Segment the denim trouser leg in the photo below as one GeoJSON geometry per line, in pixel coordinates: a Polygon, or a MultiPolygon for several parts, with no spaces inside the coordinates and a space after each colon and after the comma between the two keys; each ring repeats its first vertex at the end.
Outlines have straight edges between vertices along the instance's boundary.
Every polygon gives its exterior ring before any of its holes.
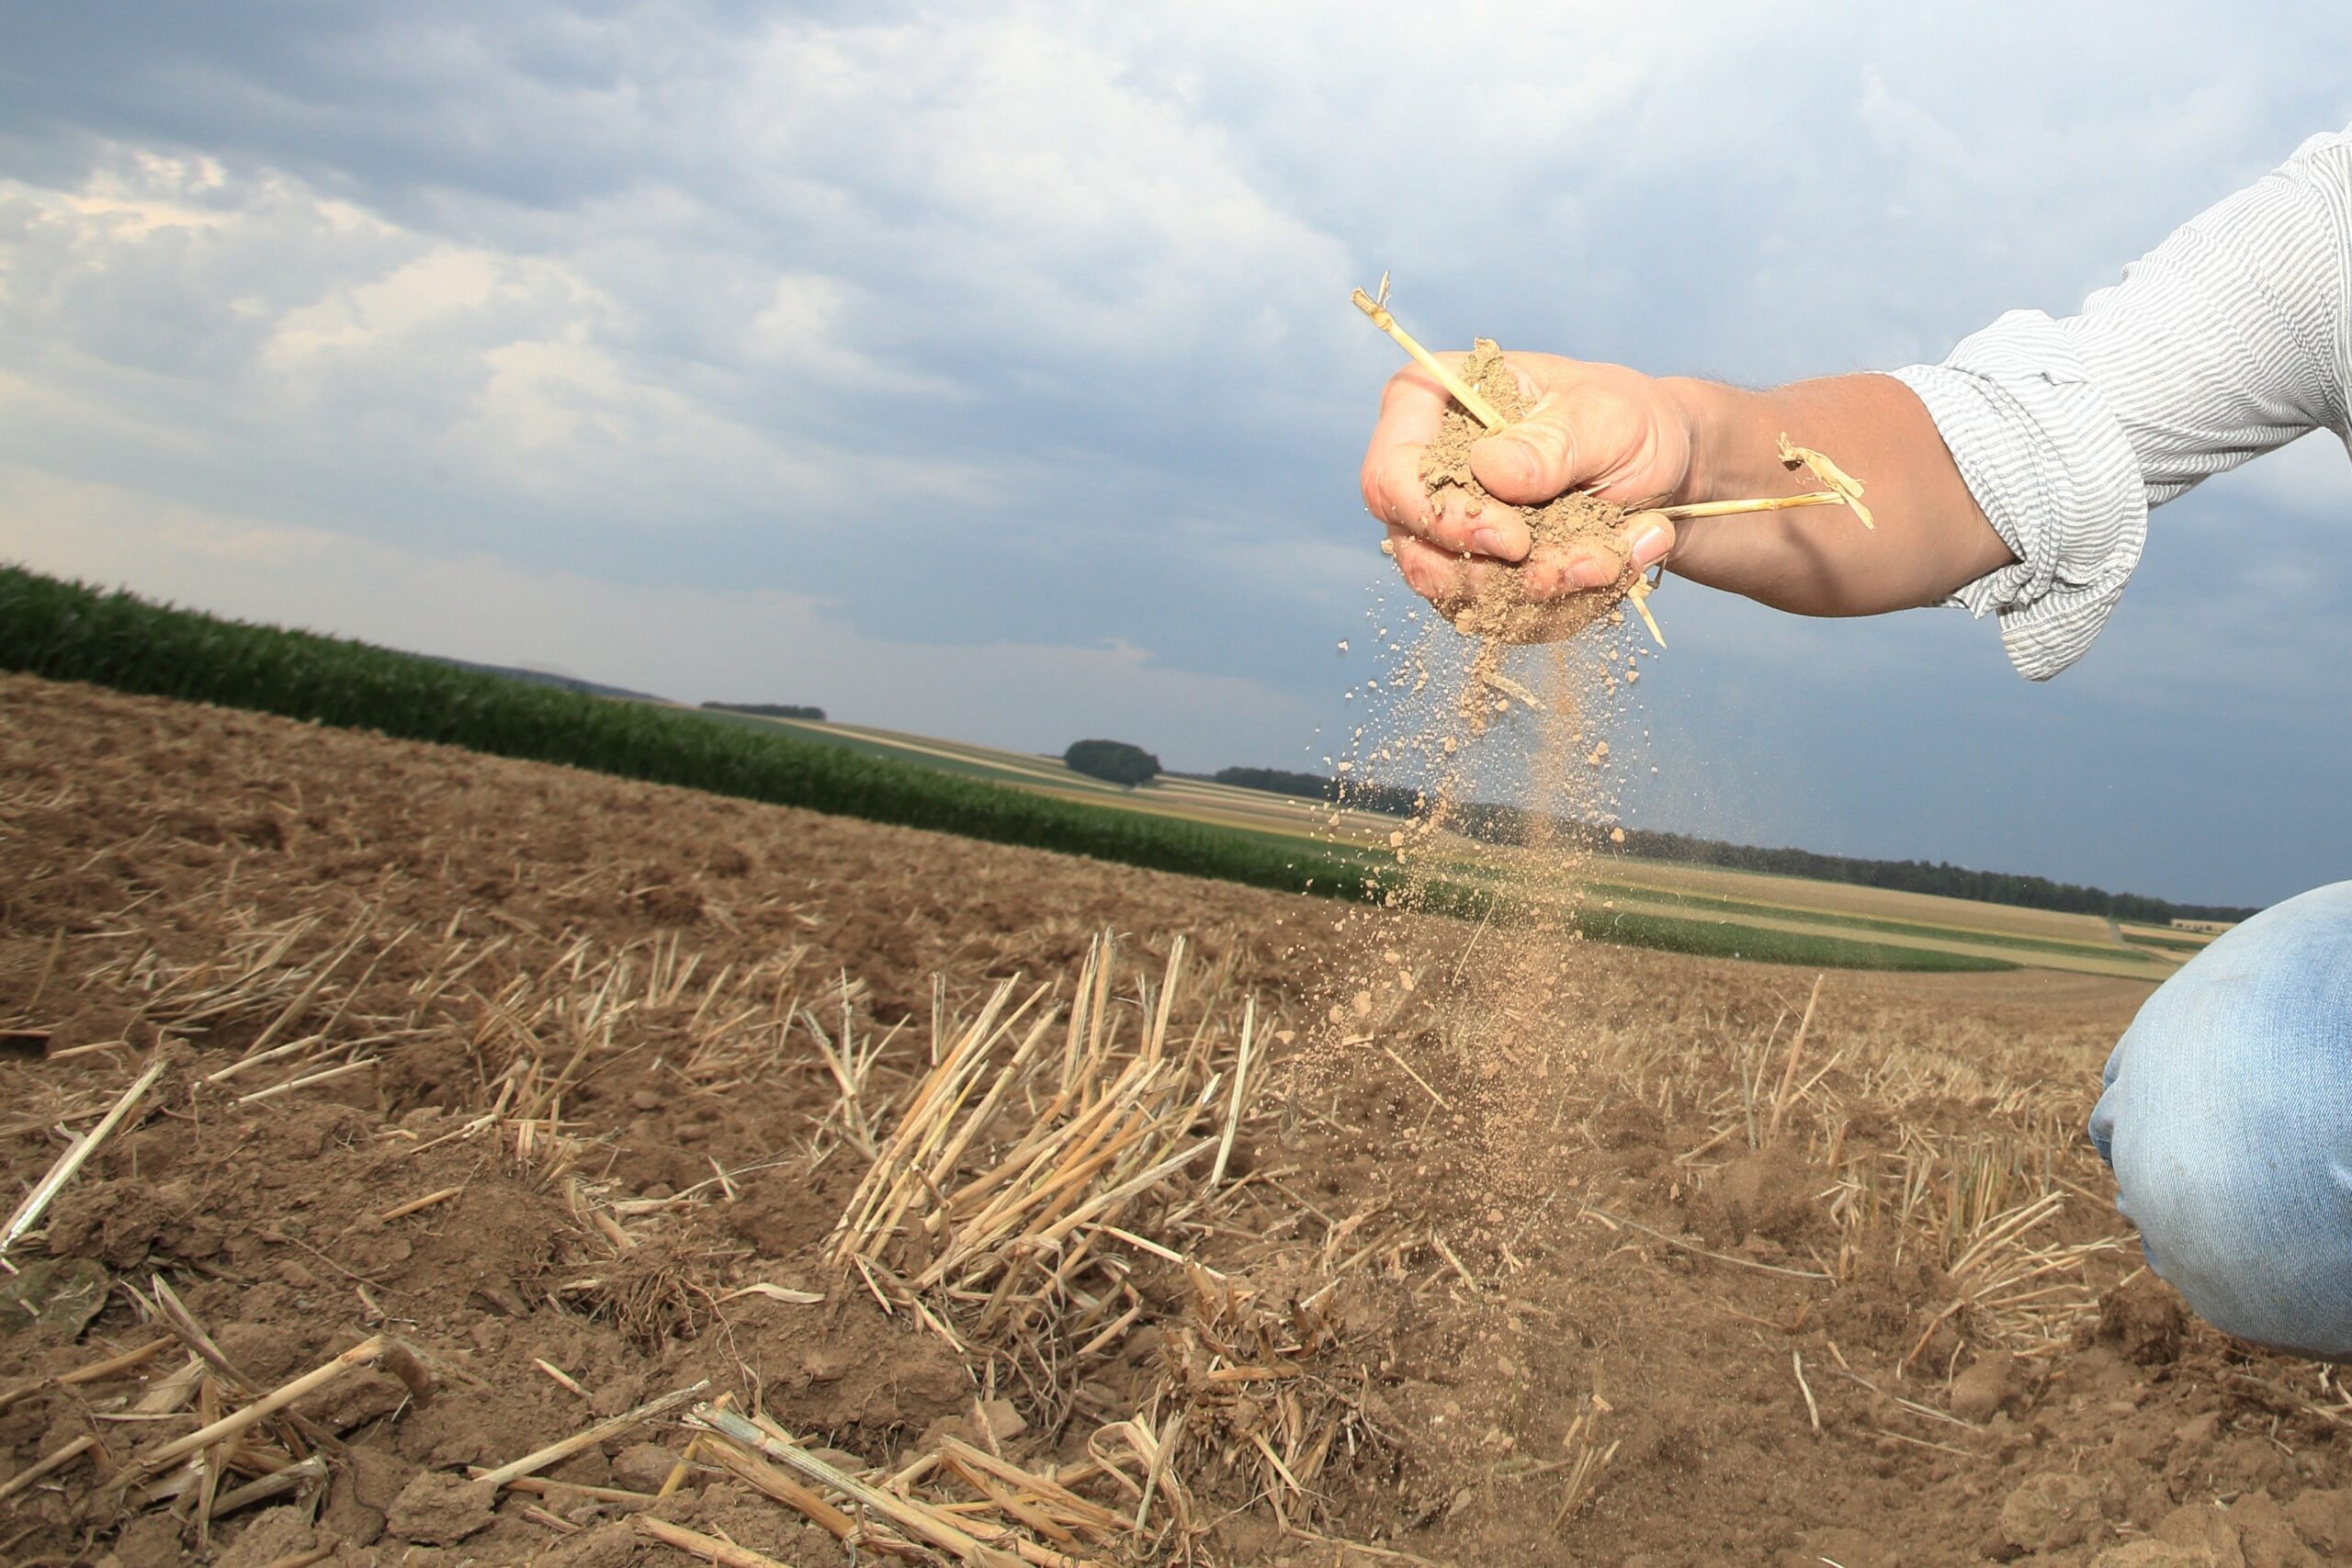
{"type": "Polygon", "coordinates": [[[2089,1131],[2117,1177],[2119,1210],[2138,1225],[2150,1265],[2211,1324],[2243,1338],[2317,1357],[2352,1359],[2352,883],[2339,883],[2280,903],[2214,942],[2152,995],[2109,1057],[2089,1131]]]}

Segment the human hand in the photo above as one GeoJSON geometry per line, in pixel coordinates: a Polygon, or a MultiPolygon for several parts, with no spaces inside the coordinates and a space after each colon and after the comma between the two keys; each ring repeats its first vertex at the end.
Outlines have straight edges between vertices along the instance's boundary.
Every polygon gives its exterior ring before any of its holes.
{"type": "MultiPolygon", "coordinates": [[[[1675,544],[1673,524],[1653,513],[1632,513],[1616,541],[1586,540],[1565,546],[1535,545],[1519,506],[1538,507],[1574,489],[1633,508],[1679,499],[1690,479],[1693,450],[1691,421],[1674,386],[1623,367],[1532,354],[1504,356],[1531,405],[1523,419],[1472,446],[1469,465],[1480,486],[1508,507],[1483,506],[1453,486],[1434,502],[1420,471],[1425,449],[1437,435],[1451,397],[1430,373],[1414,365],[1390,378],[1363,464],[1361,481],[1367,508],[1388,527],[1388,546],[1408,584],[1451,619],[1506,604],[1519,641],[1566,637],[1608,606],[1599,599],[1577,600],[1617,584],[1628,563],[1642,570],[1664,559],[1675,544]],[[1549,604],[1556,609],[1531,616],[1523,606],[1549,604]]],[[[1456,368],[1466,355],[1443,356],[1456,368]]]]}

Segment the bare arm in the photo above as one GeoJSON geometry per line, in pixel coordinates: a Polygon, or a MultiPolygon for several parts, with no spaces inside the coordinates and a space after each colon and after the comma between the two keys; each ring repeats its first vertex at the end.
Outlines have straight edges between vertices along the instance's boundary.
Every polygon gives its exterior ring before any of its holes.
{"type": "Polygon", "coordinates": [[[1822,449],[1864,481],[1879,526],[1866,532],[1840,507],[1687,520],[1679,526],[1668,566],[1679,575],[1794,613],[1853,616],[1940,603],[1960,587],[2013,560],[2012,553],[1978,507],[1924,406],[1911,390],[1888,376],[1853,375],[1807,381],[1760,393],[1697,380],[1661,383],[1691,432],[1692,465],[1678,500],[1717,500],[1784,494],[1816,486],[1806,475],[1790,473],[1776,458],[1778,437],[1784,432],[1799,444],[1822,449]]]}

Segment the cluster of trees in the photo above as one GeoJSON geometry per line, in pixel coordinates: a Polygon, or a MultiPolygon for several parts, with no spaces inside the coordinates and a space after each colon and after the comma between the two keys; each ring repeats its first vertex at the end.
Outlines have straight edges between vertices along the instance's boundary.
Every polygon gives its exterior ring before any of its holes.
{"type": "Polygon", "coordinates": [[[706,702],[700,705],[704,709],[779,718],[824,721],[827,714],[821,706],[793,705],[706,702]]]}
{"type": "Polygon", "coordinates": [[[1630,829],[1621,852],[1644,857],[1755,871],[2157,924],[2177,919],[2235,922],[2259,912],[2252,908],[2184,904],[2027,874],[1978,871],[1943,862],[1873,860],[1821,854],[1792,848],[1767,849],[1669,833],[1630,829]]]}
{"type": "MultiPolygon", "coordinates": [[[[2252,917],[2253,909],[2187,904],[2060,882],[2036,875],[1976,871],[1939,862],[1875,860],[1823,854],[1792,848],[1767,849],[1668,832],[1629,829],[1623,843],[1600,842],[1600,851],[1650,859],[1787,875],[2157,924],[2177,919],[2235,922],[2252,917]]],[[[1413,789],[1277,769],[1233,767],[1215,773],[1216,782],[1305,798],[1340,802],[1356,808],[1409,817],[1419,808],[1422,794],[1413,789]]],[[[1538,814],[1504,804],[1473,802],[1457,804],[1446,825],[1470,837],[1495,843],[1525,843],[1544,823],[1538,814]]]]}
{"type": "Polygon", "coordinates": [[[1159,757],[1129,743],[1091,738],[1075,742],[1066,750],[1062,761],[1072,771],[1132,788],[1157,776],[1162,772],[1159,757]]]}

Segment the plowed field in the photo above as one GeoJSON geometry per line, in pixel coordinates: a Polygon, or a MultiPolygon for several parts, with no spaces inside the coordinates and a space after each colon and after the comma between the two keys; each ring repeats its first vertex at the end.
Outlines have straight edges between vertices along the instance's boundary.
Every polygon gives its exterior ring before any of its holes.
{"type": "Polygon", "coordinates": [[[1494,1052],[1445,1011],[1448,985],[1509,950],[1472,925],[1408,919],[1348,926],[1330,904],[13,676],[0,679],[0,1153],[13,1206],[153,1066],[161,1070],[6,1256],[19,1271],[0,1299],[0,1561],[158,1564],[845,1562],[1668,1564],[2276,1563],[2352,1561],[2344,1394],[2321,1369],[2222,1340],[2145,1274],[2081,1130],[2103,1054],[2147,987],[2086,975],[1828,976],[1804,1027],[1812,973],[1595,946],[1546,1025],[1494,1052]]]}

